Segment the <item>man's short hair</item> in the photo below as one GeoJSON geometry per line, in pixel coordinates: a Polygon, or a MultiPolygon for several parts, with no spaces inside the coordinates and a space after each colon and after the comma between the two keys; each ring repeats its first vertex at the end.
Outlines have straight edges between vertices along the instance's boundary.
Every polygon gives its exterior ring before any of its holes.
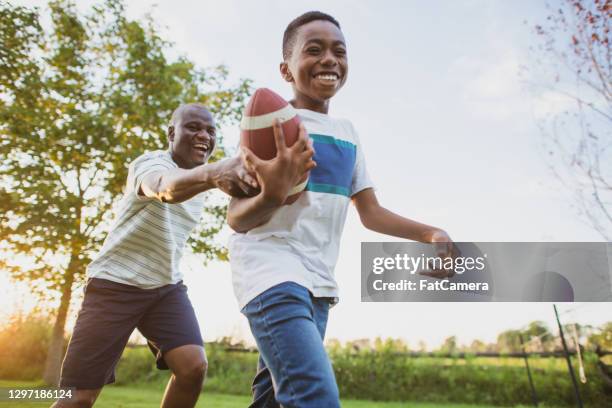
{"type": "Polygon", "coordinates": [[[284,33],[282,47],[283,57],[285,61],[291,56],[295,42],[297,31],[300,27],[313,21],[320,20],[328,21],[335,25],[339,29],[341,29],[339,22],[333,17],[325,13],[317,11],[309,11],[299,16],[289,23],[284,33]]]}
{"type": "Polygon", "coordinates": [[[210,113],[209,109],[204,105],[200,103],[185,103],[176,108],[172,114],[169,125],[172,126],[176,126],[176,124],[180,116],[184,110],[188,108],[195,107],[201,108],[205,110],[210,113]]]}

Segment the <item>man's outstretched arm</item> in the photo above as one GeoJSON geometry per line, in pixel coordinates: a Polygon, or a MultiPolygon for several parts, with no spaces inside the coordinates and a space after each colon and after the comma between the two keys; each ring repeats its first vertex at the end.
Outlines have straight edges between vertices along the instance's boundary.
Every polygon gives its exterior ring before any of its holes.
{"type": "Polygon", "coordinates": [[[138,195],[156,199],[162,202],[173,203],[183,202],[200,193],[217,187],[231,196],[249,196],[258,193],[258,184],[254,177],[249,174],[242,164],[240,157],[235,157],[209,164],[201,165],[191,169],[178,168],[166,171],[153,172],[145,177],[140,185],[138,195]]]}

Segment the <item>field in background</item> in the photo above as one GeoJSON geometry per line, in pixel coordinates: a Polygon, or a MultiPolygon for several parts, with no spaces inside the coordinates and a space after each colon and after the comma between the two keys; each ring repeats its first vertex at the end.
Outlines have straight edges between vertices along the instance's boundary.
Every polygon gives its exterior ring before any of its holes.
{"type": "MultiPolygon", "coordinates": [[[[151,384],[143,384],[138,386],[109,386],[104,389],[95,406],[99,408],[148,408],[159,405],[163,391],[163,387],[155,387],[151,384]]],[[[343,400],[341,405],[345,408],[485,408],[485,405],[454,404],[438,404],[403,402],[382,402],[351,400],[343,400]]],[[[210,407],[219,408],[244,408],[251,401],[248,396],[227,395],[204,392],[197,405],[198,408],[210,407]]],[[[12,402],[0,402],[0,408],[37,408],[50,406],[49,402],[36,403],[12,402]]],[[[34,382],[18,382],[0,381],[0,387],[25,387],[39,385],[34,382]]]]}
{"type": "MultiPolygon", "coordinates": [[[[330,352],[341,395],[346,398],[365,400],[390,401],[418,401],[438,406],[451,403],[482,404],[489,406],[531,405],[531,392],[523,360],[519,358],[490,358],[470,357],[464,358],[416,357],[387,349],[353,351],[349,348],[330,349],[330,352]]],[[[257,353],[231,351],[220,345],[208,344],[207,351],[210,364],[205,387],[207,391],[224,394],[245,395],[249,393],[257,361],[257,353]]],[[[544,358],[531,356],[529,360],[539,401],[547,406],[571,406],[575,404],[573,391],[565,360],[561,358],[544,358]]],[[[130,386],[132,382],[155,384],[160,388],[167,379],[168,373],[154,369],[152,356],[147,348],[138,347],[127,350],[117,370],[117,380],[120,385],[130,386]]],[[[591,353],[585,356],[587,383],[579,386],[585,406],[612,406],[612,397],[603,384],[596,367],[597,356],[591,353]]]]}
{"type": "MultiPolygon", "coordinates": [[[[410,351],[400,343],[389,340],[374,340],[370,346],[331,344],[328,349],[333,364],[341,395],[344,399],[397,402],[408,401],[442,406],[446,404],[471,404],[489,406],[502,406],[531,405],[531,390],[521,354],[515,352],[515,357],[498,354],[494,357],[477,357],[473,354],[463,354],[456,352],[432,353],[426,354],[410,351]]],[[[42,316],[22,320],[0,329],[0,379],[13,381],[20,380],[38,381],[42,376],[50,332],[50,322],[42,316]]],[[[238,405],[248,396],[258,357],[257,353],[234,348],[229,342],[207,344],[209,369],[205,385],[206,398],[232,398],[226,395],[234,395],[238,405]]],[[[138,400],[162,391],[170,373],[155,369],[153,357],[147,347],[127,348],[117,368],[116,376],[118,383],[108,395],[112,398],[123,389],[138,400]]],[[[532,355],[529,360],[539,402],[547,406],[575,406],[574,392],[564,358],[532,355]]],[[[591,351],[584,350],[587,384],[580,383],[580,390],[585,406],[597,407],[612,406],[611,386],[606,386],[597,366],[598,356],[591,351]]],[[[572,358],[574,369],[578,369],[577,358],[572,358]]],[[[211,403],[214,407],[222,403],[215,400],[211,403]]]]}

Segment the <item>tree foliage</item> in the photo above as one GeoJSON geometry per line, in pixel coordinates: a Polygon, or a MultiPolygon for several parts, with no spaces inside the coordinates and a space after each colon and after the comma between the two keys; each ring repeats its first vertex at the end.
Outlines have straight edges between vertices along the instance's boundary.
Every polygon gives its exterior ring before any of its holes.
{"type": "MultiPolygon", "coordinates": [[[[0,162],[1,192],[4,198],[0,203],[0,227],[5,253],[24,254],[33,260],[33,268],[23,268],[5,259],[2,265],[20,279],[43,279],[57,289],[61,284],[62,273],[71,257],[76,258],[82,271],[103,240],[108,229],[112,207],[124,187],[129,161],[146,151],[167,148],[166,128],[171,113],[180,103],[198,101],[208,105],[220,123],[236,122],[250,88],[247,80],[234,87],[224,87],[227,71],[223,66],[203,71],[183,56],[170,62],[165,55],[171,44],[161,38],[153,21],[149,19],[143,22],[126,20],[124,6],[120,1],[112,0],[93,8],[90,14],[81,17],[71,2],[55,1],[49,3],[52,26],[48,31],[42,30],[38,11],[2,4],[0,71],[0,162]]],[[[218,231],[224,214],[222,205],[208,209],[208,222],[191,240],[193,250],[210,258],[223,254],[222,249],[211,244],[208,238],[218,231]]]]}
{"type": "MultiPolygon", "coordinates": [[[[0,234],[0,253],[7,255],[0,259],[0,269],[9,270],[14,278],[39,284],[39,293],[49,298],[61,295],[51,347],[59,350],[73,283],[83,278],[86,266],[101,244],[110,226],[112,209],[124,187],[129,162],[146,151],[167,148],[166,129],[172,112],[180,103],[199,102],[208,106],[219,124],[231,124],[237,121],[250,90],[250,82],[243,80],[232,86],[227,85],[228,70],[222,66],[202,70],[184,56],[171,60],[166,56],[172,44],[162,38],[151,16],[141,21],[127,19],[122,0],[109,0],[91,8],[87,14],[79,13],[74,4],[66,0],[53,0],[48,5],[50,27],[42,27],[41,11],[0,2],[0,234]]],[[[224,218],[224,204],[212,204],[206,209],[203,223],[189,241],[193,251],[208,259],[225,256],[225,250],[210,239],[221,229],[224,218]]],[[[221,148],[215,158],[224,155],[221,148]]]]}
{"type": "Polygon", "coordinates": [[[612,351],[612,321],[604,324],[600,327],[598,332],[594,333],[589,337],[589,341],[594,347],[598,347],[604,350],[612,351]]]}
{"type": "Polygon", "coordinates": [[[608,0],[564,0],[548,5],[547,20],[534,26],[538,46],[533,49],[533,58],[528,67],[530,84],[540,100],[547,105],[547,114],[542,115],[540,125],[545,141],[550,166],[560,181],[571,191],[577,207],[589,224],[607,241],[612,240],[612,36],[610,29],[612,12],[612,2],[608,0]]]}

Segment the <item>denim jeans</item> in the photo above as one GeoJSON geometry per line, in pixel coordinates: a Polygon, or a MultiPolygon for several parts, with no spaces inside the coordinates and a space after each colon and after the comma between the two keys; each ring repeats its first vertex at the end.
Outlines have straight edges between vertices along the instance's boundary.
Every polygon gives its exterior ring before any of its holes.
{"type": "Polygon", "coordinates": [[[285,408],[331,408],[340,407],[338,390],[331,364],[323,345],[323,340],[327,322],[330,300],[326,298],[314,298],[307,289],[293,282],[285,282],[269,289],[255,298],[243,308],[242,313],[247,317],[260,353],[258,371],[253,382],[253,397],[252,408],[275,408],[281,406],[285,408]]]}

